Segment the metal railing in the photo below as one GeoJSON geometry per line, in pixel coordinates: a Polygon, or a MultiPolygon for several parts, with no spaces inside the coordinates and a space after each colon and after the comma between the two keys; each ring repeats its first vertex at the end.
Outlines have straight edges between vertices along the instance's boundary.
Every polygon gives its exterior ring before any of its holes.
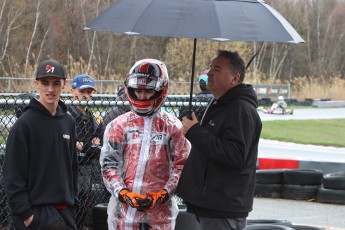
{"type": "MultiPolygon", "coordinates": [[[[281,95],[286,98],[290,98],[291,96],[290,84],[252,84],[257,94],[258,98],[270,98],[274,100],[281,95]]],[[[34,78],[18,78],[0,77],[0,86],[1,92],[14,92],[14,89],[22,82],[26,82],[23,84],[26,88],[25,91],[33,91],[35,90],[32,85],[32,89],[28,88],[31,85],[26,83],[27,81],[32,82],[34,78]]],[[[95,80],[95,86],[98,94],[102,95],[106,93],[110,94],[112,93],[116,93],[119,87],[123,86],[124,80],[95,80]]],[[[169,81],[169,94],[184,94],[189,93],[190,82],[181,82],[169,81]]],[[[68,87],[71,82],[71,79],[67,79],[68,87]]],[[[194,89],[198,89],[197,83],[194,84],[194,89]]],[[[15,90],[16,91],[20,90],[15,90]]]]}

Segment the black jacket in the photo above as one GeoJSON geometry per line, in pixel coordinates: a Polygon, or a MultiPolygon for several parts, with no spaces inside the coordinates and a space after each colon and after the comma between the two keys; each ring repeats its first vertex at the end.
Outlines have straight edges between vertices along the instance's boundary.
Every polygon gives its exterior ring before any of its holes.
{"type": "Polygon", "coordinates": [[[7,141],[4,168],[4,181],[9,203],[12,213],[24,220],[31,216],[35,207],[47,205],[64,205],[73,207],[77,201],[78,188],[77,183],[78,167],[76,150],[75,127],[74,119],[69,115],[67,115],[67,108],[64,103],[60,101],[58,106],[56,115],[54,116],[39,102],[35,99],[31,99],[30,104],[25,107],[25,113],[21,116],[17,120],[11,129],[7,141]]]}
{"type": "Polygon", "coordinates": [[[211,102],[202,122],[191,127],[186,134],[186,138],[191,142],[192,146],[191,152],[183,170],[176,192],[187,204],[188,211],[201,216],[210,217],[226,217],[230,218],[241,217],[246,217],[252,209],[255,183],[256,164],[258,149],[258,144],[262,126],[260,118],[256,110],[257,104],[257,99],[254,89],[249,85],[241,84],[227,91],[220,99],[211,102]]]}
{"type": "MultiPolygon", "coordinates": [[[[107,125],[113,120],[119,116],[131,110],[130,106],[128,105],[117,105],[113,107],[103,116],[102,122],[103,130],[104,131],[107,125]]],[[[124,102],[128,101],[125,93],[124,93],[116,97],[115,102],[124,102]]]]}
{"type": "Polygon", "coordinates": [[[76,125],[77,141],[83,142],[83,148],[81,151],[77,150],[78,152],[79,158],[78,160],[80,164],[90,164],[94,160],[99,160],[101,145],[94,145],[91,141],[95,138],[100,138],[102,141],[103,135],[102,137],[103,132],[102,127],[98,124],[92,111],[87,108],[85,113],[82,113],[77,107],[73,106],[68,106],[68,113],[72,115],[75,119],[76,125]]]}

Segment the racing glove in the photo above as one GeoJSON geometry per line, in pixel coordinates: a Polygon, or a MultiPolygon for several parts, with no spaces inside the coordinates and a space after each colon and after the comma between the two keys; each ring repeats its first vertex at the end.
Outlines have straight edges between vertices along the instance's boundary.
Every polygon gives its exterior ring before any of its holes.
{"type": "Polygon", "coordinates": [[[145,211],[149,210],[151,208],[153,200],[151,197],[148,196],[144,199],[136,198],[136,200],[139,205],[139,208],[138,206],[137,210],[142,212],[145,211]]]}
{"type": "Polygon", "coordinates": [[[146,192],[146,194],[147,196],[152,198],[152,204],[150,208],[151,209],[155,207],[161,203],[164,203],[169,200],[169,195],[167,191],[168,190],[163,189],[158,192],[146,192]]]}
{"type": "Polygon", "coordinates": [[[145,196],[140,194],[131,192],[127,189],[123,188],[119,193],[118,199],[122,202],[126,203],[132,207],[135,208],[139,208],[140,206],[139,202],[138,204],[138,199],[140,199],[145,200],[146,198],[145,196]]]}

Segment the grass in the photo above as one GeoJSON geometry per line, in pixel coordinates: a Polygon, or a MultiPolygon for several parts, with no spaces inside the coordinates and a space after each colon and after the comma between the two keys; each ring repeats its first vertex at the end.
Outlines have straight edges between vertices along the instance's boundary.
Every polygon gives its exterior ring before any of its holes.
{"type": "Polygon", "coordinates": [[[341,147],[345,147],[345,119],[332,119],[328,120],[327,119],[323,120],[289,120],[263,121],[263,127],[261,135],[261,138],[266,139],[276,140],[290,142],[305,144],[309,144],[341,147]]]}

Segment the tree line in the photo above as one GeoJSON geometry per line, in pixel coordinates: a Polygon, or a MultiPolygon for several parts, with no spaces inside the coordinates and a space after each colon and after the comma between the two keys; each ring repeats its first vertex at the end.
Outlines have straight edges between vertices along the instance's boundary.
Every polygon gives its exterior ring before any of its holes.
{"type": "MultiPolygon", "coordinates": [[[[81,73],[88,73],[98,79],[124,79],[127,72],[136,60],[144,58],[156,58],[165,61],[169,69],[169,75],[172,81],[189,81],[191,73],[193,39],[184,39],[141,36],[129,36],[113,33],[88,31],[82,30],[91,20],[116,1],[112,0],[15,0],[0,0],[0,66],[0,77],[33,77],[37,64],[46,59],[51,58],[57,59],[65,65],[69,78],[81,73]]],[[[335,76],[344,79],[345,69],[345,1],[341,0],[271,0],[266,2],[283,15],[304,39],[305,43],[296,45],[283,43],[241,42],[219,42],[203,40],[198,40],[196,58],[196,74],[206,68],[218,49],[224,49],[237,50],[247,62],[262,45],[262,50],[254,60],[248,71],[248,81],[255,83],[290,83],[296,78],[305,76],[313,78],[318,77],[329,78],[335,76]]]]}

